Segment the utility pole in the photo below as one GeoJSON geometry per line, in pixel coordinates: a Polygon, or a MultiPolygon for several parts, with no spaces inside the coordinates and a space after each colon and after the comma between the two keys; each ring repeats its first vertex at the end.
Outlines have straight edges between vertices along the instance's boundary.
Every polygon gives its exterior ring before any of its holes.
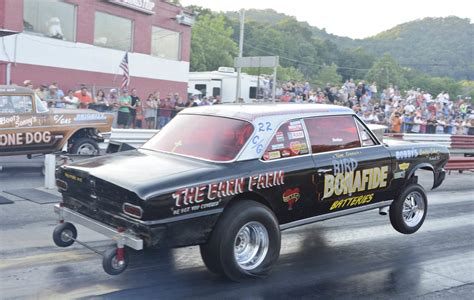
{"type": "MultiPolygon", "coordinates": [[[[242,9],[240,11],[240,28],[239,49],[239,58],[243,57],[243,51],[244,31],[245,11],[246,10],[242,9]]],[[[237,67],[237,76],[236,97],[236,102],[238,102],[241,97],[241,67],[237,67]]]]}

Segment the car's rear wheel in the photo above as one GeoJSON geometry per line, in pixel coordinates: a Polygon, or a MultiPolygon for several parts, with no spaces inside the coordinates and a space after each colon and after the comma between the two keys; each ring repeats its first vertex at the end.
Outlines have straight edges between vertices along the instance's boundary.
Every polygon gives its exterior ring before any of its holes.
{"type": "Polygon", "coordinates": [[[427,198],[423,187],[417,184],[411,184],[405,188],[405,189],[393,203],[391,204],[389,214],[391,223],[394,229],[404,234],[411,234],[417,231],[422,225],[425,219],[427,211],[427,198]]]}
{"type": "Polygon", "coordinates": [[[73,142],[73,144],[71,148],[70,153],[80,155],[98,155],[100,150],[98,145],[96,141],[94,139],[90,138],[80,138],[73,142]]]}
{"type": "Polygon", "coordinates": [[[209,270],[215,273],[222,274],[234,281],[239,281],[249,278],[267,276],[275,262],[278,258],[280,250],[280,230],[275,216],[269,208],[257,202],[248,200],[242,200],[228,208],[221,217],[216,226],[207,244],[201,245],[201,254],[204,261],[209,270]]]}

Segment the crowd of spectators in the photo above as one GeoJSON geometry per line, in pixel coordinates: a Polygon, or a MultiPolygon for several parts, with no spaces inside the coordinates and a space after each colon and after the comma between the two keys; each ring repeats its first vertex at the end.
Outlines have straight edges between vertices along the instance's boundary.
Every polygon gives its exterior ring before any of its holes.
{"type": "Polygon", "coordinates": [[[347,81],[339,87],[328,83],[323,89],[319,88],[313,89],[308,82],[303,83],[291,81],[278,84],[276,95],[282,102],[317,103],[327,103],[350,107],[367,123],[386,125],[391,133],[428,133],[465,134],[474,135],[474,117],[469,97],[452,99],[448,93],[443,91],[434,98],[429,92],[415,88],[402,92],[395,86],[391,85],[379,93],[376,82],[368,83],[360,82],[356,85],[352,79],[347,81]]]}
{"type": "Polygon", "coordinates": [[[50,85],[41,85],[36,89],[31,80],[24,80],[23,86],[33,89],[38,97],[50,108],[87,109],[93,109],[100,112],[108,112],[114,114],[113,128],[130,128],[159,129],[166,125],[179,111],[187,107],[207,105],[220,104],[221,100],[219,96],[200,99],[196,97],[188,99],[187,95],[183,98],[177,93],[168,93],[165,97],[161,97],[159,92],[150,93],[146,99],[141,99],[138,95],[137,91],[134,87],[129,91],[126,89],[120,91],[114,88],[105,91],[100,89],[93,95],[86,85],[82,85],[76,90],[68,90],[65,94],[56,81],[50,85]]]}
{"type": "MultiPolygon", "coordinates": [[[[351,79],[340,86],[328,84],[323,88],[313,88],[309,82],[300,82],[290,81],[276,84],[276,98],[281,102],[312,103],[328,103],[350,107],[367,123],[386,125],[391,133],[428,133],[465,134],[474,135],[474,117],[469,97],[453,99],[448,93],[443,91],[434,98],[429,92],[415,88],[402,92],[395,86],[391,85],[379,92],[376,82],[369,83],[361,82],[357,84],[351,79]]],[[[110,112],[114,114],[114,127],[127,128],[159,129],[166,125],[179,111],[187,107],[222,104],[220,96],[213,97],[181,96],[177,93],[169,93],[163,98],[159,92],[150,93],[146,99],[140,99],[136,89],[118,91],[117,89],[110,89],[106,91],[99,89],[93,96],[86,86],[82,86],[77,90],[70,90],[64,93],[56,82],[49,85],[40,85],[35,91],[39,98],[50,107],[61,108],[87,108],[94,109],[100,112],[110,112]]],[[[263,78],[262,87],[257,93],[264,99],[271,98],[272,80],[263,78]]],[[[29,80],[25,80],[24,86],[34,89],[33,83],[29,80]]]]}

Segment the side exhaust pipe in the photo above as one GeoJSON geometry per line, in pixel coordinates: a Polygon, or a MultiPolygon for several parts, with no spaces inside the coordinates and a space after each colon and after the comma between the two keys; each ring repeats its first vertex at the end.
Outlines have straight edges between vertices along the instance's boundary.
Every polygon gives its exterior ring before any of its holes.
{"type": "Polygon", "coordinates": [[[389,211],[390,206],[389,208],[389,206],[387,206],[379,208],[379,214],[382,215],[387,215],[389,211]]]}

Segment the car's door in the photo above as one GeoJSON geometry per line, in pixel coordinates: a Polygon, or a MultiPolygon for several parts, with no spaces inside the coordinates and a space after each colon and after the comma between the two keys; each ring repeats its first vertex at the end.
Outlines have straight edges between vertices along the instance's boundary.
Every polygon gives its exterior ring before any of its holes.
{"type": "Polygon", "coordinates": [[[309,150],[308,141],[304,132],[304,128],[301,119],[296,119],[285,122],[276,130],[267,147],[263,152],[259,169],[262,172],[271,174],[273,170],[280,170],[284,172],[284,178],[282,184],[278,185],[272,192],[271,198],[275,200],[274,206],[276,214],[281,223],[285,223],[305,218],[311,216],[311,209],[315,200],[314,193],[315,188],[312,181],[312,174],[314,171],[314,165],[309,150]]]}
{"type": "Polygon", "coordinates": [[[385,149],[359,120],[351,115],[341,115],[339,116],[322,116],[304,119],[304,121],[311,145],[312,155],[315,166],[314,179],[316,204],[313,214],[317,215],[369,205],[389,199],[387,193],[392,176],[391,171],[391,161],[389,151],[385,149]]]}

